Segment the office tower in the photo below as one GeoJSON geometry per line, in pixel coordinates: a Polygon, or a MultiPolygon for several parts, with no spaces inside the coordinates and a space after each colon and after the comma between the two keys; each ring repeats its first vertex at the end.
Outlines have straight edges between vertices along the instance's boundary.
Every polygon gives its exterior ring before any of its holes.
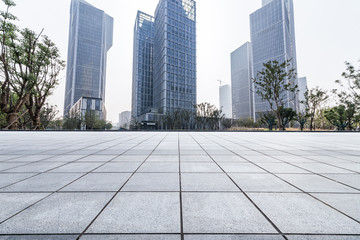
{"type": "Polygon", "coordinates": [[[131,116],[131,112],[129,111],[125,111],[119,114],[119,120],[118,127],[121,128],[128,129],[130,128],[131,116]]]}
{"type": "Polygon", "coordinates": [[[70,14],[70,24],[68,52],[65,98],[64,111],[64,116],[68,115],[72,107],[80,100],[82,106],[93,106],[95,111],[105,112],[104,106],[105,98],[106,71],[107,57],[107,51],[111,48],[113,40],[113,18],[104,13],[105,12],[94,7],[83,0],[72,0],[70,14]]]}
{"type": "Polygon", "coordinates": [[[219,89],[219,106],[222,111],[222,114],[226,115],[225,116],[225,118],[227,118],[231,119],[232,117],[232,113],[231,94],[231,89],[230,85],[221,85],[219,89]]]}
{"type": "Polygon", "coordinates": [[[299,107],[298,111],[301,113],[304,113],[306,109],[305,110],[305,106],[302,102],[306,100],[305,98],[305,94],[306,94],[308,88],[307,87],[307,78],[305,77],[301,77],[303,78],[298,78],[298,88],[299,92],[298,95],[299,103],[299,107]]]}
{"type": "Polygon", "coordinates": [[[196,97],[196,2],[193,0],[160,0],[155,12],[155,29],[154,52],[154,107],[158,108],[160,113],[172,112],[178,109],[185,109],[195,111],[196,97]]]}
{"type": "Polygon", "coordinates": [[[231,79],[232,97],[233,119],[248,119],[250,118],[255,119],[253,108],[253,100],[254,96],[253,91],[253,84],[252,80],[253,76],[252,61],[252,50],[251,43],[247,42],[236,50],[231,53],[231,79]]]}
{"type": "Polygon", "coordinates": [[[148,112],[153,106],[153,59],[154,37],[154,18],[148,14],[138,11],[134,29],[133,62],[133,72],[132,95],[132,116],[136,118],[148,112]]]}
{"type": "MultiPolygon", "coordinates": [[[[253,53],[253,61],[254,77],[256,77],[257,73],[263,69],[263,64],[269,61],[276,60],[280,63],[284,62],[286,60],[292,60],[287,70],[292,69],[297,69],[295,37],[293,0],[263,0],[263,7],[250,15],[251,40],[253,53]]],[[[266,112],[270,110],[269,103],[261,99],[259,95],[255,93],[254,110],[257,118],[261,112],[266,112]]],[[[295,94],[288,93],[286,97],[286,103],[285,107],[296,109],[298,109],[298,101],[295,94]]]]}

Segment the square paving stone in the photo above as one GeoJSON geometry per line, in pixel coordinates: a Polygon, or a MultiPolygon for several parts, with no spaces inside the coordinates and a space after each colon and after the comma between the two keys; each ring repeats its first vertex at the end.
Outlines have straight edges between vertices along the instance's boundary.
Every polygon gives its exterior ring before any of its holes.
{"type": "Polygon", "coordinates": [[[181,176],[182,191],[216,191],[220,192],[225,191],[233,191],[238,192],[240,191],[236,186],[229,178],[226,174],[222,173],[182,173],[181,176]]]}
{"type": "Polygon", "coordinates": [[[55,169],[50,172],[60,172],[67,173],[65,172],[74,173],[84,173],[89,172],[100,166],[103,163],[70,163],[55,169]]]}
{"type": "Polygon", "coordinates": [[[331,193],[335,192],[342,193],[351,193],[355,192],[358,193],[360,192],[356,190],[343,185],[325,178],[317,175],[309,174],[277,174],[278,176],[286,181],[287,181],[306,192],[326,192],[331,193]]]}
{"type": "Polygon", "coordinates": [[[273,175],[272,174],[262,173],[249,174],[247,173],[230,173],[230,175],[233,179],[243,191],[248,192],[254,191],[255,192],[298,192],[301,191],[297,189],[273,175]]]}
{"type": "Polygon", "coordinates": [[[139,168],[138,172],[148,172],[152,173],[161,172],[174,173],[178,173],[179,171],[179,163],[165,162],[146,162],[139,168]]]}
{"type": "Polygon", "coordinates": [[[245,235],[185,235],[185,240],[283,240],[285,239],[281,236],[273,235],[247,235],[243,234],[245,235]]]}
{"type": "Polygon", "coordinates": [[[358,189],[360,189],[360,174],[323,174],[326,176],[332,179],[348,185],[354,187],[358,189]]]}
{"type": "Polygon", "coordinates": [[[179,162],[179,156],[177,155],[158,155],[152,154],[152,156],[151,154],[147,160],[147,162],[179,162]]]}
{"type": "Polygon", "coordinates": [[[248,162],[244,159],[238,156],[234,155],[230,156],[226,155],[212,155],[212,157],[216,162],[220,163],[224,162],[225,163],[229,162],[232,163],[246,163],[248,162]]]}
{"type": "Polygon", "coordinates": [[[0,226],[0,234],[40,234],[51,233],[55,234],[62,233],[81,233],[86,227],[95,217],[110,199],[113,194],[111,193],[56,193],[36,204],[5,222],[0,226]]]}
{"type": "Polygon", "coordinates": [[[225,172],[230,173],[264,173],[266,172],[262,169],[251,163],[219,163],[220,167],[222,167],[223,168],[225,172]]]}
{"type": "Polygon", "coordinates": [[[61,165],[65,164],[64,163],[58,162],[59,163],[53,162],[48,162],[46,163],[40,162],[36,163],[33,163],[17,167],[10,170],[4,171],[7,172],[13,172],[11,173],[19,172],[28,173],[26,172],[33,173],[38,173],[45,172],[60,166],[61,165]]]}
{"type": "Polygon", "coordinates": [[[179,191],[179,174],[175,173],[135,173],[125,185],[122,191],[179,191]]]}
{"type": "MultiPolygon", "coordinates": [[[[181,240],[181,236],[179,235],[169,235],[171,234],[163,235],[131,235],[125,234],[127,235],[101,235],[101,240],[181,240]]],[[[83,235],[85,236],[81,237],[81,240],[98,240],[100,236],[96,235],[83,235]]]]}
{"type": "Polygon", "coordinates": [[[123,162],[121,161],[130,162],[142,162],[149,156],[147,155],[122,155],[118,157],[111,161],[114,162],[123,162]]]}
{"type": "Polygon", "coordinates": [[[286,237],[290,240],[358,240],[360,237],[360,235],[356,236],[348,236],[350,235],[344,236],[338,236],[324,235],[320,236],[314,235],[300,235],[294,236],[290,235],[292,236],[288,236],[286,237]]]}
{"type": "Polygon", "coordinates": [[[203,162],[199,163],[195,162],[181,162],[181,172],[222,172],[222,170],[214,163],[207,163],[203,162]]]}
{"type": "Polygon", "coordinates": [[[7,235],[4,236],[0,236],[0,240],[50,240],[48,239],[55,240],[76,240],[78,236],[76,235],[13,235],[11,236],[7,235]]]}
{"type": "MultiPolygon", "coordinates": [[[[38,201],[48,195],[49,194],[43,193],[0,193],[0,223],[6,219],[38,201]]],[[[1,229],[1,224],[0,227],[1,229]]]]}
{"type": "Polygon", "coordinates": [[[295,163],[294,165],[304,168],[312,172],[317,173],[351,173],[350,171],[340,168],[332,166],[322,163],[295,163]]]}
{"type": "Polygon", "coordinates": [[[180,233],[180,200],[179,193],[119,193],[90,227],[86,233],[180,233]]]}
{"type": "Polygon", "coordinates": [[[356,234],[360,232],[360,224],[354,221],[342,214],[320,202],[306,194],[300,193],[248,193],[251,198],[264,212],[281,231],[287,233],[303,233],[326,234],[356,234]]]}
{"type": "Polygon", "coordinates": [[[127,181],[131,174],[129,173],[90,173],[72,183],[66,187],[61,190],[62,191],[118,191],[123,184],[127,181]]]}
{"type": "Polygon", "coordinates": [[[256,164],[263,168],[272,173],[309,173],[309,171],[301,169],[301,168],[285,163],[258,163],[256,164]]]}
{"type": "Polygon", "coordinates": [[[111,160],[117,157],[117,155],[98,155],[94,154],[96,155],[91,155],[80,159],[76,162],[106,162],[111,160]]]}
{"type": "Polygon", "coordinates": [[[0,162],[0,172],[3,171],[9,170],[15,168],[19,166],[25,165],[27,163],[15,162],[0,162]]]}
{"type": "Polygon", "coordinates": [[[131,173],[135,172],[137,168],[141,165],[141,162],[111,162],[107,163],[95,170],[94,172],[113,173],[117,172],[121,173],[131,173]]]}
{"type": "Polygon", "coordinates": [[[182,193],[184,228],[184,232],[187,233],[266,233],[276,233],[276,231],[266,219],[252,204],[242,193],[182,193]]]}
{"type": "Polygon", "coordinates": [[[351,217],[360,221],[360,193],[358,194],[315,194],[313,195],[333,207],[343,212],[351,217]]]}
{"type": "Polygon", "coordinates": [[[2,188],[9,185],[17,182],[27,178],[35,175],[35,173],[0,173],[0,188],[2,188]]]}
{"type": "Polygon", "coordinates": [[[82,175],[78,173],[45,173],[33,177],[10,186],[5,188],[1,189],[1,191],[6,192],[24,192],[45,191],[43,192],[50,191],[56,191],[70,183],[82,175]]]}
{"type": "Polygon", "coordinates": [[[182,152],[180,155],[180,161],[183,162],[211,162],[212,164],[213,160],[207,155],[182,155],[182,152]]]}

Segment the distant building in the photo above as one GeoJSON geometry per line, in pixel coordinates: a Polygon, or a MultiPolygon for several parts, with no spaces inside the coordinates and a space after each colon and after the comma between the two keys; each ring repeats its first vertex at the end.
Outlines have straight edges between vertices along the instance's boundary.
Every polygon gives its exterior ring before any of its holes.
{"type": "Polygon", "coordinates": [[[161,115],[183,109],[192,111],[196,111],[196,58],[196,2],[193,0],[159,0],[154,17],[139,11],[137,15],[134,31],[133,83],[132,90],[132,117],[138,122],[143,123],[152,128],[161,115]]]}
{"type": "Polygon", "coordinates": [[[131,116],[131,112],[129,111],[125,111],[119,114],[119,121],[118,128],[130,129],[131,116]]]}
{"type": "Polygon", "coordinates": [[[298,92],[299,106],[299,112],[304,113],[306,109],[304,108],[306,108],[304,104],[302,102],[306,100],[305,95],[306,92],[308,88],[307,85],[307,78],[305,77],[303,77],[298,79],[298,86],[299,94],[298,92]]]}
{"type": "Polygon", "coordinates": [[[160,113],[172,112],[178,109],[183,109],[195,111],[196,99],[196,78],[196,18],[196,2],[193,0],[160,0],[155,11],[155,31],[154,54],[154,107],[158,109],[160,113]]]}
{"type": "Polygon", "coordinates": [[[222,111],[222,114],[224,114],[226,118],[232,119],[232,113],[231,94],[231,89],[230,85],[221,85],[219,89],[219,106],[222,111]]]}
{"type": "Polygon", "coordinates": [[[83,0],[71,0],[68,54],[64,111],[64,116],[68,115],[72,107],[80,100],[82,108],[85,100],[94,99],[90,101],[101,102],[101,107],[105,101],[106,68],[107,60],[107,52],[111,47],[113,43],[113,18],[104,13],[104,11],[96,8],[83,0]]]}
{"type": "MultiPolygon", "coordinates": [[[[281,63],[287,60],[292,60],[288,69],[297,69],[295,36],[294,13],[293,0],[263,0],[263,7],[251,14],[250,19],[251,39],[253,55],[253,67],[254,77],[256,77],[257,73],[263,70],[263,64],[269,61],[276,60],[281,63]]],[[[260,113],[269,111],[270,109],[269,103],[261,99],[259,95],[255,93],[254,102],[254,110],[257,118],[260,113]]],[[[286,107],[296,109],[298,109],[298,100],[295,94],[288,93],[286,97],[286,107]]],[[[295,81],[294,85],[298,83],[295,81]]]]}
{"type": "Polygon", "coordinates": [[[154,41],[154,18],[148,14],[138,11],[134,29],[133,70],[132,97],[132,115],[135,119],[146,113],[150,111],[153,106],[153,63],[154,41]]]}
{"type": "Polygon", "coordinates": [[[247,42],[236,50],[231,53],[231,77],[232,99],[232,111],[234,119],[248,119],[250,118],[255,119],[253,105],[253,100],[254,96],[253,91],[253,84],[252,80],[253,76],[252,59],[252,52],[251,43],[247,42]]]}

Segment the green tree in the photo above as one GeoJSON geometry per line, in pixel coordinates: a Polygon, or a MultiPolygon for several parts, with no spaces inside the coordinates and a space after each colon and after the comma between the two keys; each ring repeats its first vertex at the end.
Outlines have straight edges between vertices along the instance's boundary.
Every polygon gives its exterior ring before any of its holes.
{"type": "Polygon", "coordinates": [[[269,104],[271,111],[274,112],[277,119],[279,129],[285,129],[282,125],[281,116],[281,109],[284,108],[288,101],[295,101],[295,96],[297,91],[298,86],[295,83],[296,77],[297,79],[296,69],[288,69],[290,66],[291,60],[287,60],[281,63],[275,60],[263,64],[264,66],[263,70],[257,73],[257,76],[253,80],[256,92],[261,98],[269,104]],[[289,99],[288,96],[293,94],[294,99],[289,99]]]}
{"type": "Polygon", "coordinates": [[[304,131],[305,125],[307,122],[309,118],[309,115],[306,113],[301,113],[301,111],[298,115],[297,113],[296,120],[299,124],[300,126],[300,130],[303,131],[304,131]]]}
{"type": "Polygon", "coordinates": [[[70,114],[64,118],[63,123],[63,129],[66,130],[80,130],[81,128],[82,121],[81,117],[77,115],[72,115],[70,114]]]}
{"type": "Polygon", "coordinates": [[[40,112],[45,103],[47,98],[52,92],[51,90],[58,84],[58,76],[59,72],[64,66],[64,62],[59,59],[59,52],[55,45],[45,36],[42,37],[42,32],[37,34],[29,29],[19,30],[13,22],[17,18],[9,12],[9,9],[15,5],[14,1],[10,0],[2,0],[6,7],[6,10],[0,12],[0,46],[1,50],[0,57],[0,70],[1,74],[0,81],[0,110],[7,115],[7,121],[10,125],[10,129],[18,129],[19,114],[25,104],[33,121],[37,129],[40,125],[40,112]]]}
{"type": "Polygon", "coordinates": [[[347,120],[346,110],[344,105],[340,105],[340,106],[335,107],[325,111],[325,116],[328,121],[333,125],[336,126],[339,131],[344,131],[348,125],[349,123],[347,120]]]}
{"type": "Polygon", "coordinates": [[[279,111],[280,111],[281,121],[282,130],[284,131],[286,130],[286,126],[292,121],[294,120],[297,115],[295,111],[291,108],[287,108],[281,107],[279,111]]]}
{"type": "Polygon", "coordinates": [[[310,119],[310,131],[314,131],[316,130],[315,121],[316,114],[319,110],[322,104],[328,100],[329,99],[329,95],[327,95],[327,91],[323,90],[318,87],[314,88],[309,91],[309,90],[306,91],[304,104],[306,109],[306,113],[307,113],[310,119]]]}
{"type": "Polygon", "coordinates": [[[267,126],[270,132],[271,131],[272,131],[274,127],[277,123],[277,119],[274,113],[272,112],[266,112],[268,113],[263,113],[261,116],[261,122],[267,126]]]}

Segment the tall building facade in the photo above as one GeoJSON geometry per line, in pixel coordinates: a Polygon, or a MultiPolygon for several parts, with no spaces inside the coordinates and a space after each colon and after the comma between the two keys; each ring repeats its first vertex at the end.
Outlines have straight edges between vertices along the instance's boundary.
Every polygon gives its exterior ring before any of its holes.
{"type": "MultiPolygon", "coordinates": [[[[296,52],[295,36],[294,17],[293,0],[263,0],[263,6],[261,8],[250,15],[251,43],[252,43],[254,78],[263,68],[263,64],[269,61],[276,60],[281,63],[287,60],[291,60],[288,70],[293,69],[297,69],[296,52]]],[[[266,112],[270,110],[270,105],[257,94],[254,95],[254,111],[257,118],[261,112],[266,112]]],[[[286,107],[298,109],[298,100],[296,94],[287,93],[286,97],[286,107]]],[[[294,84],[297,84],[297,80],[294,84]]]]}
{"type": "Polygon", "coordinates": [[[153,65],[154,43],[154,18],[148,14],[138,11],[134,29],[133,62],[133,71],[132,94],[132,116],[136,118],[148,112],[153,106],[153,65]]]}
{"type": "Polygon", "coordinates": [[[64,110],[64,116],[68,115],[72,107],[82,98],[86,99],[90,101],[94,100],[99,109],[95,110],[105,112],[105,109],[100,109],[104,105],[105,99],[106,74],[107,54],[108,50],[112,47],[113,41],[113,18],[83,0],[72,0],[71,2],[68,53],[66,84],[64,110]]]}
{"type": "Polygon", "coordinates": [[[232,113],[231,93],[231,86],[227,84],[225,85],[220,86],[219,91],[219,106],[222,111],[222,114],[224,114],[226,118],[231,119],[233,114],[232,113]]]}
{"type": "Polygon", "coordinates": [[[172,112],[178,109],[185,109],[195,111],[196,97],[196,73],[197,69],[196,62],[196,2],[193,0],[160,0],[155,12],[154,60],[154,107],[158,109],[160,113],[172,112]]]}
{"type": "Polygon", "coordinates": [[[307,82],[307,78],[305,77],[303,77],[298,79],[298,89],[299,91],[298,95],[299,103],[299,107],[298,111],[301,113],[304,113],[306,109],[305,105],[301,102],[304,102],[306,100],[305,95],[308,89],[307,82]]]}
{"type": "Polygon", "coordinates": [[[232,99],[232,108],[233,118],[238,119],[248,119],[250,118],[255,119],[253,108],[254,97],[253,90],[253,84],[252,80],[253,76],[252,59],[252,49],[251,44],[252,43],[248,42],[243,45],[231,53],[231,77],[232,99]]]}

